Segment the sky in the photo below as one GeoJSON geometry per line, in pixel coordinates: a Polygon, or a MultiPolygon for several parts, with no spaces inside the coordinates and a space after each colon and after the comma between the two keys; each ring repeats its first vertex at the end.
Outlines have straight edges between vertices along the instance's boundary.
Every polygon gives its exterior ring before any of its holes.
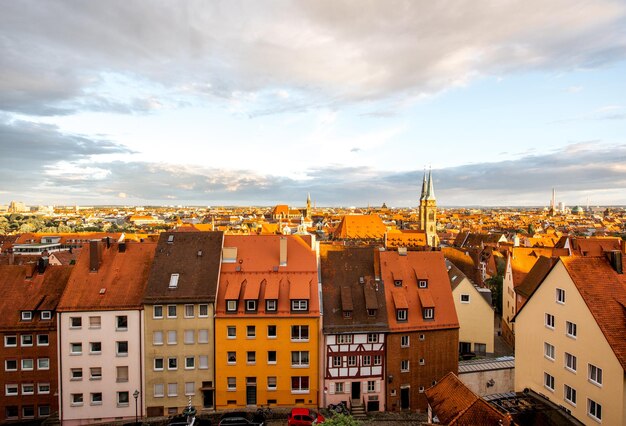
{"type": "Polygon", "coordinates": [[[424,170],[431,170],[439,206],[547,206],[555,187],[558,200],[568,205],[626,205],[626,1],[508,0],[494,2],[397,0],[312,1],[158,1],[110,0],[105,2],[17,0],[3,3],[0,19],[0,205],[19,200],[31,205],[69,204],[170,205],[304,205],[308,192],[316,206],[371,206],[410,207],[418,205],[424,170]]]}

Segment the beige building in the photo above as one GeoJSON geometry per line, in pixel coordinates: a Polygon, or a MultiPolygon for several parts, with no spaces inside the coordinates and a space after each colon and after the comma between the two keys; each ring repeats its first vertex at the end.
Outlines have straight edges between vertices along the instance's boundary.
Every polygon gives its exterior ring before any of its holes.
{"type": "Polygon", "coordinates": [[[494,311],[491,305],[491,293],[488,289],[476,287],[452,262],[446,260],[446,265],[454,299],[454,303],[460,325],[459,334],[459,352],[462,354],[471,352],[481,355],[494,352],[494,311]]]}
{"type": "Polygon", "coordinates": [[[622,255],[617,251],[602,257],[561,257],[520,310],[514,319],[516,326],[515,340],[516,344],[515,390],[520,391],[529,388],[548,397],[553,402],[566,408],[575,417],[586,424],[626,425],[626,276],[622,274],[622,255]]]}
{"type": "Polygon", "coordinates": [[[161,234],[144,298],[145,320],[145,403],[147,416],[156,416],[180,414],[188,404],[190,397],[192,405],[199,411],[215,409],[214,337],[214,304],[220,265],[223,234],[219,232],[167,232],[161,234]]]}

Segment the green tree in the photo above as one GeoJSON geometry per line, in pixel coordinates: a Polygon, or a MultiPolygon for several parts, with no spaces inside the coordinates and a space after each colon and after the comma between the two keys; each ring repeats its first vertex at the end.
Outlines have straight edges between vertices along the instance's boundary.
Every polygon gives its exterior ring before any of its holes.
{"type": "Polygon", "coordinates": [[[323,424],[326,426],[357,426],[361,423],[349,415],[340,414],[336,414],[331,417],[326,418],[323,424]]]}

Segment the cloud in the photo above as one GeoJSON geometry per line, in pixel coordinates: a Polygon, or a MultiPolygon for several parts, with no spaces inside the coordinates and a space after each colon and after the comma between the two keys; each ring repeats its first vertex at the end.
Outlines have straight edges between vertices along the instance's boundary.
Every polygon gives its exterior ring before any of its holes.
{"type": "Polygon", "coordinates": [[[145,112],[169,103],[154,96],[164,94],[171,103],[213,100],[231,102],[235,93],[256,94],[255,111],[246,111],[251,116],[272,113],[277,96],[286,103],[277,108],[325,108],[333,104],[396,98],[412,99],[467,84],[481,75],[498,75],[529,70],[567,70],[583,67],[597,67],[626,58],[625,3],[606,0],[591,2],[569,0],[490,2],[457,2],[452,9],[448,3],[407,1],[371,2],[334,1],[253,3],[236,1],[210,2],[130,2],[119,0],[100,2],[48,1],[6,2],[0,20],[0,110],[36,115],[57,115],[86,110],[128,112],[145,112]],[[112,86],[110,78],[122,80],[112,86]],[[120,96],[130,90],[133,95],[120,96]]]}

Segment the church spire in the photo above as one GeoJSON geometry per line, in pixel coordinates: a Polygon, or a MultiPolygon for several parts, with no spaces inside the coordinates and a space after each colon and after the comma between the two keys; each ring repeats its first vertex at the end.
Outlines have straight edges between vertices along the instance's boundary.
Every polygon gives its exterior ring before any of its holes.
{"type": "Polygon", "coordinates": [[[426,200],[436,200],[434,192],[434,186],[432,178],[432,169],[429,170],[428,181],[428,189],[426,195],[426,200]]]}
{"type": "Polygon", "coordinates": [[[420,200],[424,200],[426,198],[427,186],[427,181],[426,172],[424,168],[423,182],[422,189],[421,193],[420,200]]]}

